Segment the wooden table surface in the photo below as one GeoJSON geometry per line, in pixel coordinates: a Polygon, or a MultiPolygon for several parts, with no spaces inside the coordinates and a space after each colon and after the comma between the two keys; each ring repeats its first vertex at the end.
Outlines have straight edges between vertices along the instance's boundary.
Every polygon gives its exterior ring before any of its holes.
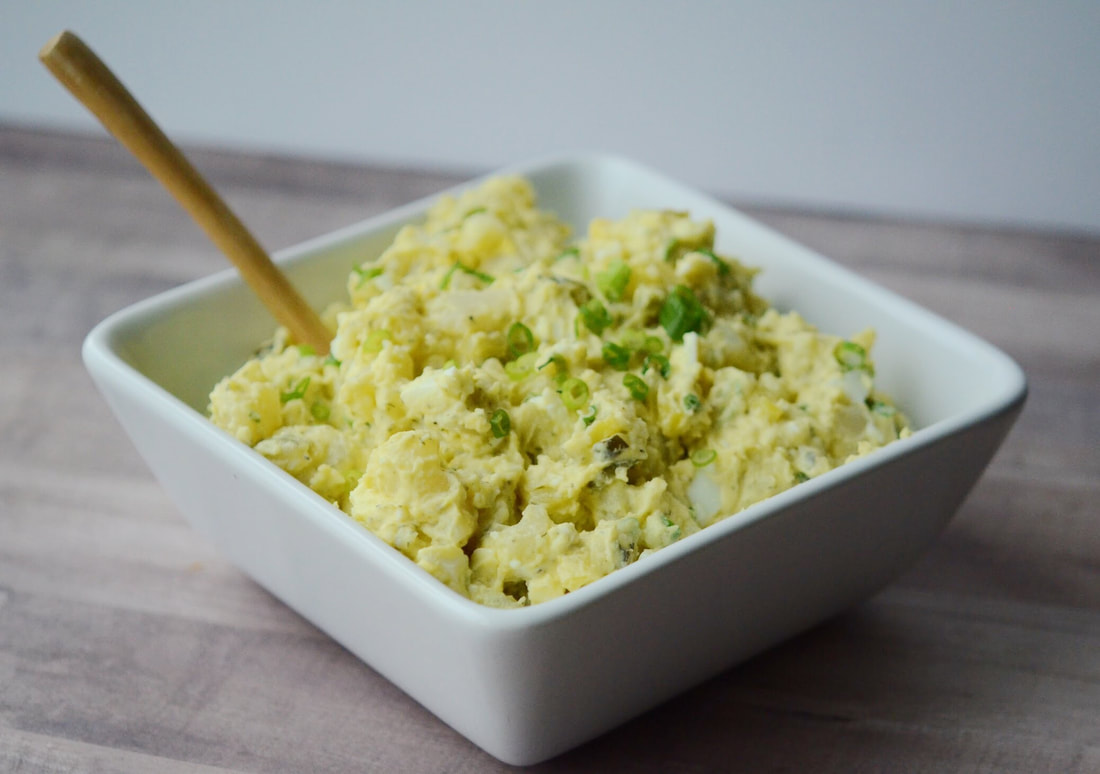
{"type": "MultiPolygon", "coordinates": [[[[80,340],[97,321],[125,305],[222,268],[223,260],[153,180],[109,140],[41,133],[0,126],[0,655],[0,771],[482,772],[508,769],[480,751],[239,572],[188,527],[145,468],[82,370],[80,340]]],[[[935,547],[898,581],[867,602],[535,770],[576,772],[899,771],[1100,772],[1100,236],[761,208],[741,208],[820,251],[978,333],[1014,356],[1030,376],[1030,400],[1005,446],[935,547]]],[[[457,179],[447,175],[205,151],[192,156],[270,248],[286,246],[440,189],[457,179]]]]}

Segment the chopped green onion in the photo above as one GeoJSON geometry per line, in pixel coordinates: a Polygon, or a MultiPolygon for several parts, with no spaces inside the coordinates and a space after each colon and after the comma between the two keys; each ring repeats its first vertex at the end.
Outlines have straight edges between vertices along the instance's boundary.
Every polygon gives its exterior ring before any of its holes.
{"type": "Polygon", "coordinates": [[[802,471],[796,471],[794,476],[797,483],[803,483],[809,480],[809,475],[802,471]]]}
{"type": "Polygon", "coordinates": [[[330,416],[330,407],[322,401],[315,401],[310,408],[311,415],[319,422],[324,422],[328,420],[330,416]]]}
{"type": "Polygon", "coordinates": [[[697,395],[688,393],[683,399],[683,404],[686,410],[693,413],[697,412],[701,406],[701,401],[697,395]]]}
{"type": "Polygon", "coordinates": [[[645,351],[652,354],[662,354],[664,351],[664,342],[657,336],[651,335],[647,335],[644,340],[643,344],[641,348],[645,351]]]}
{"type": "Polygon", "coordinates": [[[484,213],[488,210],[483,206],[474,208],[464,214],[462,219],[464,220],[476,214],[484,213]]]}
{"type": "Polygon", "coordinates": [[[723,276],[730,274],[730,267],[728,263],[714,253],[712,250],[704,248],[700,248],[695,251],[707,256],[712,261],[718,266],[718,275],[723,276]]]}
{"type": "Polygon", "coordinates": [[[589,395],[589,386],[582,380],[576,377],[572,377],[565,380],[561,387],[561,394],[562,400],[566,407],[575,410],[580,409],[587,400],[589,395]]]}
{"type": "Polygon", "coordinates": [[[323,362],[323,365],[331,365],[339,368],[342,362],[330,353],[326,357],[323,362]]]}
{"type": "Polygon", "coordinates": [[[491,275],[466,266],[460,263],[459,267],[463,272],[480,280],[488,284],[492,284],[495,278],[491,275]]]}
{"type": "Polygon", "coordinates": [[[589,426],[595,421],[597,413],[597,408],[595,404],[589,406],[589,413],[581,417],[582,420],[585,426],[589,426]]]}
{"type": "Polygon", "coordinates": [[[562,384],[568,376],[568,365],[566,360],[562,355],[557,354],[549,356],[551,357],[542,364],[538,366],[538,371],[553,363],[555,369],[555,374],[554,379],[557,384],[562,384]]]}
{"type": "Polygon", "coordinates": [[[306,344],[296,345],[299,352],[299,355],[303,357],[313,356],[317,353],[315,349],[312,345],[306,344]]]}
{"type": "Polygon", "coordinates": [[[368,353],[376,353],[381,351],[384,341],[392,341],[392,335],[388,330],[382,329],[378,329],[370,332],[363,344],[363,350],[368,353]]]}
{"type": "Polygon", "coordinates": [[[580,252],[578,247],[574,247],[565,248],[553,261],[556,262],[571,257],[579,257],[580,252]]]}
{"type": "Polygon", "coordinates": [[[374,267],[367,269],[356,265],[352,270],[359,278],[355,288],[362,287],[367,281],[384,273],[383,267],[374,267]]]}
{"type": "Polygon", "coordinates": [[[620,260],[615,260],[606,271],[598,273],[595,278],[597,286],[608,300],[614,302],[622,299],[631,277],[631,268],[620,260]]]}
{"type": "Polygon", "coordinates": [[[491,285],[495,278],[493,276],[470,267],[458,261],[448,270],[440,284],[440,289],[445,290],[448,288],[452,277],[456,270],[461,271],[482,281],[491,285]]]}
{"type": "Polygon", "coordinates": [[[454,273],[458,268],[460,264],[456,262],[448,270],[444,276],[440,284],[440,289],[445,290],[447,289],[454,273]]]}
{"type": "Polygon", "coordinates": [[[676,251],[680,245],[679,241],[673,238],[667,245],[665,250],[664,259],[667,262],[674,262],[676,258],[676,251]]]}
{"type": "Polygon", "coordinates": [[[670,362],[668,358],[663,355],[651,353],[646,355],[642,371],[643,375],[652,367],[656,368],[663,378],[668,378],[670,371],[670,362]]]}
{"type": "Polygon", "coordinates": [[[536,353],[532,352],[523,355],[505,364],[504,369],[509,378],[513,381],[520,381],[528,377],[533,374],[535,369],[536,353]]]}
{"type": "Polygon", "coordinates": [[[564,363],[564,358],[560,355],[551,355],[548,359],[537,367],[540,370],[554,363],[556,370],[560,371],[564,363]]]}
{"type": "Polygon", "coordinates": [[[689,332],[699,332],[707,321],[708,317],[705,309],[692,291],[687,286],[677,285],[666,299],[659,312],[659,322],[673,341],[680,342],[685,334],[689,332]]]}
{"type": "Polygon", "coordinates": [[[671,537],[673,541],[677,539],[681,536],[681,528],[666,515],[662,514],[660,518],[663,525],[668,529],[672,531],[671,537]]]}
{"type": "Polygon", "coordinates": [[[611,342],[604,342],[602,349],[602,354],[603,358],[608,365],[617,370],[624,371],[628,368],[631,357],[630,351],[626,348],[618,344],[611,342]]]}
{"type": "Polygon", "coordinates": [[[871,411],[885,417],[893,417],[897,412],[895,407],[881,401],[869,401],[869,407],[871,411]]]}
{"type": "Polygon", "coordinates": [[[456,361],[452,358],[445,361],[440,370],[446,370],[457,367],[456,361]]]}
{"type": "Polygon", "coordinates": [[[599,336],[612,322],[611,317],[601,302],[596,299],[591,299],[580,307],[580,318],[588,329],[599,336]]]}
{"type": "Polygon", "coordinates": [[[490,428],[494,437],[499,438],[505,437],[511,431],[511,422],[508,413],[502,409],[496,409],[490,417],[490,428]]]}
{"type": "Polygon", "coordinates": [[[631,350],[643,350],[646,338],[644,333],[636,329],[628,329],[622,332],[620,340],[622,345],[631,350]]]}
{"type": "Polygon", "coordinates": [[[714,462],[717,456],[716,450],[708,449],[697,449],[689,456],[693,465],[700,468],[709,465],[714,462]]]}
{"type": "Polygon", "coordinates": [[[864,370],[873,375],[873,369],[868,361],[866,350],[860,345],[851,341],[840,341],[834,349],[834,356],[844,371],[857,370],[864,370]]]}
{"type": "Polygon", "coordinates": [[[623,382],[624,385],[635,399],[640,401],[645,402],[648,396],[649,390],[648,384],[640,377],[635,374],[629,373],[624,375],[623,382]]]}
{"type": "Polygon", "coordinates": [[[514,322],[509,328],[506,335],[507,347],[512,358],[517,358],[532,351],[535,347],[534,337],[531,331],[527,326],[520,322],[514,322]]]}
{"type": "Polygon", "coordinates": [[[310,376],[305,376],[291,387],[289,391],[280,394],[280,401],[285,404],[290,401],[303,398],[310,383],[310,376]]]}

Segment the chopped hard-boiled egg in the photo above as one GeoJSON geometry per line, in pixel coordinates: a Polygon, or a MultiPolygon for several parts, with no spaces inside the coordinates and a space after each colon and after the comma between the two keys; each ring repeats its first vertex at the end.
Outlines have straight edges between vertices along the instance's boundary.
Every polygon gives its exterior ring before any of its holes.
{"type": "Polygon", "coordinates": [[[488,606],[525,606],[569,593],[742,509],[909,433],[906,418],[875,387],[869,330],[846,339],[820,332],[795,313],[780,313],[752,291],[754,270],[714,250],[714,226],[677,211],[639,211],[617,221],[596,219],[585,237],[571,242],[568,226],[535,206],[534,189],[520,177],[501,177],[434,205],[423,224],[404,227],[384,254],[352,268],[348,282],[350,301],[325,313],[336,329],[330,355],[323,359],[278,331],[271,346],[214,387],[210,400],[211,420],[310,487],[457,592],[488,606]]]}

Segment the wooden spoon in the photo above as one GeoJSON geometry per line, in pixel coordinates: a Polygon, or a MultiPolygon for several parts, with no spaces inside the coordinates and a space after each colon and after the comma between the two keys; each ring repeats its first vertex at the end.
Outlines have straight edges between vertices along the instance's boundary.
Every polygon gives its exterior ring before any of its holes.
{"type": "Polygon", "coordinates": [[[162,131],[112,72],[80,38],[68,31],[62,31],[42,48],[38,57],[53,74],[103,125],[171,193],[221,251],[235,264],[240,273],[279,323],[287,327],[296,341],[313,346],[318,353],[327,354],[332,334],[272,261],[262,247],[217,193],[162,131]]]}

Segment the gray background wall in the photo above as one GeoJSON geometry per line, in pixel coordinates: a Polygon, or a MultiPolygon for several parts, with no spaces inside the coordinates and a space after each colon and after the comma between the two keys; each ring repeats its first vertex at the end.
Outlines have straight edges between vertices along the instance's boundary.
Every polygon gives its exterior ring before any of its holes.
{"type": "Polygon", "coordinates": [[[396,3],[339,1],[39,2],[0,0],[0,122],[95,130],[95,124],[36,61],[36,51],[53,33],[71,27],[102,55],[178,141],[332,158],[423,165],[470,172],[562,149],[597,149],[619,151],[711,191],[760,202],[922,217],[1100,230],[1100,2],[939,2],[778,0],[774,2],[513,2],[477,0],[396,3]]]}

